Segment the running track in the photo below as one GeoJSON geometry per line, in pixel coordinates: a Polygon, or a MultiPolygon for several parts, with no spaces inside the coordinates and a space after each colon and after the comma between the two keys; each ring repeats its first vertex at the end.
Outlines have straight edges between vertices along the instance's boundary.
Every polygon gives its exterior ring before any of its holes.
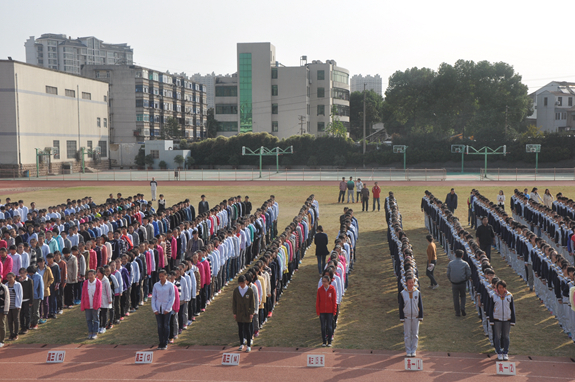
{"type": "Polygon", "coordinates": [[[7,345],[0,350],[0,374],[0,380],[41,380],[76,381],[80,380],[117,381],[149,380],[160,381],[230,381],[237,382],[259,380],[313,382],[346,380],[355,381],[437,381],[446,382],[464,380],[474,382],[484,382],[487,378],[501,380],[510,378],[514,381],[570,381],[574,379],[575,361],[568,358],[535,357],[515,356],[510,360],[516,362],[517,377],[496,376],[495,361],[485,355],[473,354],[423,353],[418,355],[423,359],[424,371],[404,371],[404,356],[396,352],[363,350],[274,348],[253,348],[251,353],[241,352],[240,366],[221,366],[221,357],[224,352],[236,352],[238,348],[190,347],[172,347],[167,351],[154,351],[154,363],[135,365],[134,360],[136,351],[149,351],[154,348],[143,348],[139,346],[116,346],[112,345],[88,346],[7,345]],[[326,368],[306,368],[306,354],[326,354],[326,368]],[[60,364],[45,364],[48,350],[66,350],[65,362],[60,364]]]}

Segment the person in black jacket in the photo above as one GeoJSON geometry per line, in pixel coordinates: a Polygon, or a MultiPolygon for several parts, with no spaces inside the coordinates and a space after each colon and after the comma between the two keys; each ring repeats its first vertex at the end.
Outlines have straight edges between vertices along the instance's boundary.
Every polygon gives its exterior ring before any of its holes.
{"type": "Polygon", "coordinates": [[[495,236],[493,228],[488,222],[488,217],[484,216],[482,219],[482,225],[478,226],[476,232],[476,237],[478,238],[480,247],[485,253],[489,260],[491,260],[491,246],[494,242],[495,236]]]}
{"type": "Polygon", "coordinates": [[[246,207],[244,212],[244,216],[249,216],[251,213],[252,209],[252,205],[250,201],[249,200],[249,196],[245,196],[245,200],[244,201],[245,207],[246,207]]]}
{"type": "Polygon", "coordinates": [[[316,254],[318,266],[318,270],[320,275],[321,276],[324,269],[326,261],[326,257],[329,253],[328,246],[327,248],[328,242],[328,236],[323,232],[323,228],[321,225],[317,227],[317,232],[314,238],[314,242],[316,246],[316,254]]]}
{"type": "Polygon", "coordinates": [[[458,199],[458,197],[454,190],[454,188],[452,188],[450,192],[450,193],[447,194],[446,198],[445,203],[449,209],[452,213],[456,211],[454,210],[457,209],[458,199]]]}
{"type": "Polygon", "coordinates": [[[206,201],[205,196],[206,195],[201,195],[201,201],[199,202],[198,209],[198,215],[200,215],[210,210],[208,201],[206,201]]]}

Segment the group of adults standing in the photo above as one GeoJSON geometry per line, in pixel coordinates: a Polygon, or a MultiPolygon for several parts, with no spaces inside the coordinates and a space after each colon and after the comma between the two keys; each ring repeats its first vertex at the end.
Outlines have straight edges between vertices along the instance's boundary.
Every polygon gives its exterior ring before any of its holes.
{"type": "MultiPolygon", "coordinates": [[[[339,190],[338,203],[345,203],[346,190],[347,192],[347,203],[353,203],[362,202],[362,211],[369,211],[369,205],[370,191],[367,183],[362,182],[361,178],[357,178],[356,182],[350,175],[348,182],[344,176],[339,184],[339,190]]],[[[373,201],[373,205],[372,212],[375,211],[376,201],[377,203],[377,210],[380,211],[380,197],[381,189],[378,185],[378,182],[375,182],[371,190],[373,201]]]]}

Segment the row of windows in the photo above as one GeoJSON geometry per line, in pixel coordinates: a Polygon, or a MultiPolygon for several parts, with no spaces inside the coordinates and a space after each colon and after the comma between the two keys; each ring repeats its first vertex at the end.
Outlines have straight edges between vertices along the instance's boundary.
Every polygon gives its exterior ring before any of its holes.
{"type": "MultiPolygon", "coordinates": [[[[46,92],[47,94],[51,94],[58,95],[58,88],[56,87],[50,86],[46,86],[46,92]]],[[[76,94],[75,90],[69,89],[65,89],[65,96],[75,98],[76,94]]],[[[86,92],[82,92],[82,99],[91,100],[91,93],[86,92]]],[[[107,96],[104,96],[104,102],[107,102],[107,96]]]]}
{"type": "Polygon", "coordinates": [[[216,87],[215,88],[215,96],[218,97],[237,97],[237,87],[235,86],[218,86],[216,87]]]}
{"type": "Polygon", "coordinates": [[[558,112],[560,113],[555,113],[555,120],[566,120],[567,118],[567,113],[565,112],[558,112]]]}
{"type": "Polygon", "coordinates": [[[237,121],[231,121],[227,122],[218,122],[217,129],[218,132],[237,132],[238,130],[238,125],[237,121]]]}
{"type": "MultiPolygon", "coordinates": [[[[78,151],[77,146],[77,140],[66,140],[66,159],[75,159],[77,155],[78,151]]],[[[100,147],[100,153],[101,157],[107,157],[107,141],[103,140],[104,141],[98,141],[98,147],[100,147]]],[[[61,157],[60,144],[60,140],[53,140],[53,147],[57,148],[57,153],[54,154],[54,159],[60,159],[61,157]]],[[[86,148],[89,150],[93,150],[93,142],[88,139],[86,148]]]]}
{"type": "Polygon", "coordinates": [[[349,74],[347,73],[335,70],[333,71],[332,72],[332,81],[337,82],[348,84],[349,78],[349,74]]]}
{"type": "Polygon", "coordinates": [[[237,114],[237,105],[235,104],[220,104],[216,105],[216,111],[215,109],[216,114],[237,114]]]}
{"type": "Polygon", "coordinates": [[[146,68],[135,72],[136,78],[143,78],[164,83],[171,84],[178,86],[182,86],[188,89],[206,92],[207,88],[205,85],[189,82],[182,79],[178,77],[171,77],[170,75],[153,72],[149,72],[146,68]]]}

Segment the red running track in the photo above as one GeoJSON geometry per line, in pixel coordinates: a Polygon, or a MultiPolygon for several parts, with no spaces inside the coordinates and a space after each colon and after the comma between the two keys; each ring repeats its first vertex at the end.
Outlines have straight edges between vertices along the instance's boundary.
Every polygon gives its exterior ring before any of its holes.
{"type": "Polygon", "coordinates": [[[237,348],[205,347],[173,347],[165,351],[154,351],[153,364],[135,364],[135,352],[154,349],[137,346],[96,345],[92,346],[73,345],[59,346],[35,345],[8,345],[0,350],[0,380],[22,381],[37,380],[76,381],[82,380],[113,381],[150,380],[159,381],[294,381],[302,382],[311,381],[399,381],[420,382],[436,381],[447,382],[463,380],[474,382],[482,382],[510,378],[514,381],[571,381],[575,379],[575,361],[568,358],[534,357],[516,356],[509,360],[516,363],[517,377],[496,376],[495,360],[484,355],[474,354],[422,353],[418,355],[423,361],[423,371],[404,371],[404,356],[396,352],[384,351],[329,349],[264,348],[254,347],[251,353],[242,352],[239,366],[221,366],[222,353],[237,352],[237,348]],[[306,368],[306,354],[325,354],[326,366],[322,368],[306,368]],[[45,364],[48,350],[66,350],[65,363],[57,364],[45,364]]]}

